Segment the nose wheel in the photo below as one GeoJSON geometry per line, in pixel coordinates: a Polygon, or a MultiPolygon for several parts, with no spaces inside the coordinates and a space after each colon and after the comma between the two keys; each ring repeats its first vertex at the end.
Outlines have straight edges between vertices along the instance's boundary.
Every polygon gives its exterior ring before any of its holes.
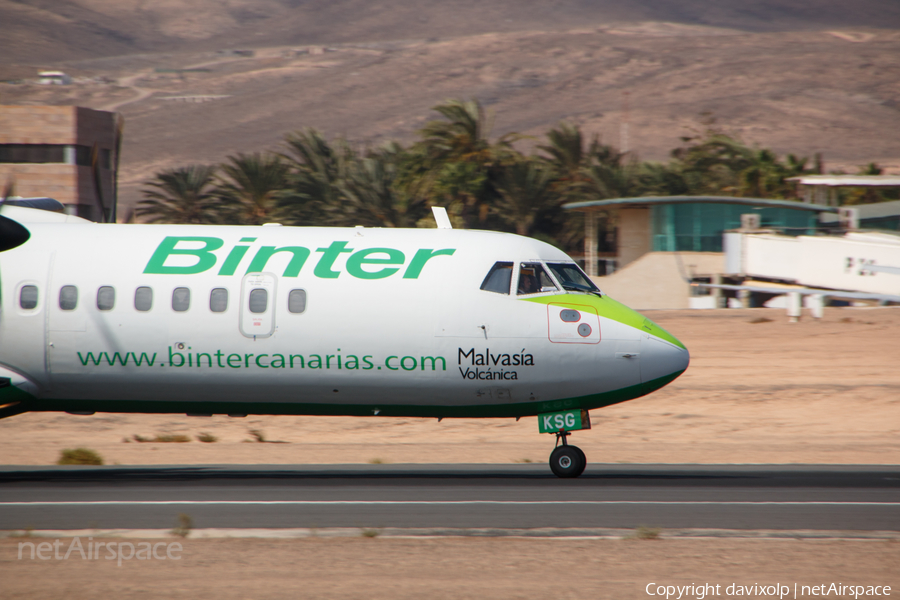
{"type": "Polygon", "coordinates": [[[570,433],[566,431],[560,431],[557,435],[557,446],[553,451],[550,456],[549,464],[552,471],[555,475],[561,478],[574,478],[580,476],[583,472],[586,466],[586,457],[583,451],[579,448],[575,446],[567,444],[567,438],[570,433]],[[559,444],[561,440],[562,445],[559,444]]]}

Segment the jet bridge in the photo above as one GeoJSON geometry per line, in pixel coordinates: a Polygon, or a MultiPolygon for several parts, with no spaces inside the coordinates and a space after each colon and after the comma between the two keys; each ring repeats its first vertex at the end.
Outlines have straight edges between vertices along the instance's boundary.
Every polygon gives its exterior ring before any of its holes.
{"type": "MultiPolygon", "coordinates": [[[[768,231],[742,231],[725,232],[723,242],[725,257],[725,275],[739,278],[788,283],[811,288],[857,293],[845,295],[851,298],[860,293],[887,296],[883,300],[891,301],[900,295],[900,234],[888,232],[850,231],[841,236],[820,235],[791,237],[768,231]]],[[[838,297],[840,293],[825,293],[838,297]]]]}

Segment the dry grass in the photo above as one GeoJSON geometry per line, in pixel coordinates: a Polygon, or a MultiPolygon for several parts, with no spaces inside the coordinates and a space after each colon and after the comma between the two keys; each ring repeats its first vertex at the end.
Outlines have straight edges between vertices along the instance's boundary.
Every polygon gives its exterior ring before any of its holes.
{"type": "Polygon", "coordinates": [[[176,526],[170,531],[174,535],[183,538],[188,538],[193,527],[193,522],[191,517],[184,513],[179,513],[176,526]]]}
{"type": "Polygon", "coordinates": [[[60,456],[56,463],[58,465],[103,465],[104,461],[98,453],[90,449],[81,447],[74,449],[65,449],[60,452],[60,456]]]}
{"type": "Polygon", "coordinates": [[[135,442],[144,443],[186,443],[191,441],[189,436],[181,434],[159,434],[153,437],[145,437],[135,434],[133,438],[135,442]]]}

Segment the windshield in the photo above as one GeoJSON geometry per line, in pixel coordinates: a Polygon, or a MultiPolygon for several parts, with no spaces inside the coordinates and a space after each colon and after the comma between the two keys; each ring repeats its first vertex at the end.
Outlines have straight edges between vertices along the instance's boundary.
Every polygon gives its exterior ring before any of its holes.
{"type": "Polygon", "coordinates": [[[547,263],[547,265],[565,290],[570,291],[578,291],[592,293],[600,293],[599,289],[578,266],[572,263],[547,263]]]}
{"type": "Polygon", "coordinates": [[[517,295],[523,295],[550,292],[558,292],[559,290],[540,263],[520,263],[519,278],[517,289],[517,295]]]}

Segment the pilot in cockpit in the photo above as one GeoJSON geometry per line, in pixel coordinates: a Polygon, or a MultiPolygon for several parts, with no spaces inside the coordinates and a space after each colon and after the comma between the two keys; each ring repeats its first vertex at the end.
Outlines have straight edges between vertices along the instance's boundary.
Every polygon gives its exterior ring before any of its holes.
{"type": "Polygon", "coordinates": [[[540,290],[536,276],[530,272],[523,270],[521,271],[519,280],[517,293],[520,295],[538,293],[540,290]]]}

